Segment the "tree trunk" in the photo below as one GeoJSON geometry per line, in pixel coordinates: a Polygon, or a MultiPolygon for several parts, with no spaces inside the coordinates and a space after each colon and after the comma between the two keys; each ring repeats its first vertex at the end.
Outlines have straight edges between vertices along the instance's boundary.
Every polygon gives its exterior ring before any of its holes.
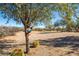
{"type": "Polygon", "coordinates": [[[28,36],[29,38],[29,33],[26,32],[27,27],[25,26],[24,26],[25,38],[26,45],[26,49],[25,53],[28,53],[29,51],[29,39],[28,36]]]}

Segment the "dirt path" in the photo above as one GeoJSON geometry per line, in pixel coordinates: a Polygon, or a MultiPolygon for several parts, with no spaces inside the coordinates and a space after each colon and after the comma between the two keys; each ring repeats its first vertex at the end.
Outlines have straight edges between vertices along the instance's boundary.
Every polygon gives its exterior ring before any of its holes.
{"type": "MultiPolygon", "coordinates": [[[[55,32],[49,32],[51,33],[47,32],[42,32],[32,31],[34,32],[30,33],[30,37],[29,38],[31,43],[33,40],[40,40],[40,44],[41,44],[39,47],[35,48],[30,48],[30,55],[42,55],[40,56],[47,55],[47,56],[50,55],[48,56],[53,55],[79,55],[78,51],[79,53],[79,51],[78,47],[75,48],[76,50],[73,49],[72,45],[76,45],[73,43],[71,45],[69,44],[70,45],[58,43],[55,42],[64,42],[62,41],[69,42],[74,41],[73,38],[74,35],[76,39],[77,36],[79,36],[79,33],[69,32],[57,32],[59,33],[55,32]],[[65,46],[60,47],[62,46],[56,46],[58,47],[54,46],[55,44],[58,45],[56,44],[61,45],[67,45],[65,46]],[[62,38],[64,37],[69,38],[69,41],[62,38]],[[70,40],[71,37],[72,40],[70,40]]],[[[15,36],[8,36],[3,39],[6,40],[6,39],[8,40],[12,40],[16,41],[12,44],[25,44],[25,39],[24,35],[25,37],[24,32],[18,32],[18,34],[17,32],[15,36]]],[[[18,46],[19,48],[23,48],[25,51],[25,46],[24,45],[20,46],[22,45],[18,46]]],[[[78,38],[76,42],[78,42],[78,40],[79,38],[78,38]]]]}
{"type": "MultiPolygon", "coordinates": [[[[79,33],[69,32],[70,33],[67,32],[63,33],[65,32],[54,33],[56,32],[50,33],[45,33],[34,31],[31,33],[30,32],[29,40],[30,38],[30,42],[34,40],[38,40],[38,39],[40,40],[44,40],[54,38],[64,37],[69,36],[79,36],[79,33]]],[[[5,39],[16,40],[18,44],[19,43],[25,43],[25,37],[24,32],[18,32],[18,34],[17,32],[15,36],[8,36],[3,39],[5,39]]]]}

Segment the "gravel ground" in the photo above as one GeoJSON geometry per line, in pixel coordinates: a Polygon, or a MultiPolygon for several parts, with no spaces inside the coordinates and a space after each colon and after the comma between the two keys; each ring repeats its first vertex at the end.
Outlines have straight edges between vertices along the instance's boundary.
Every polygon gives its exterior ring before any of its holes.
{"type": "MultiPolygon", "coordinates": [[[[29,55],[34,56],[74,56],[72,55],[77,56],[79,56],[79,42],[78,44],[79,40],[79,33],[77,32],[42,32],[34,31],[31,33],[30,34],[29,38],[31,43],[32,42],[35,40],[39,40],[40,42],[40,46],[36,48],[30,48],[30,50],[29,55]]],[[[25,51],[25,41],[24,32],[18,32],[18,34],[17,32],[15,36],[8,36],[2,39],[0,39],[0,45],[1,43],[0,47],[3,52],[4,53],[0,53],[0,55],[9,55],[6,53],[10,51],[14,48],[23,48],[25,51]],[[10,42],[7,42],[8,41],[10,42]]]]}

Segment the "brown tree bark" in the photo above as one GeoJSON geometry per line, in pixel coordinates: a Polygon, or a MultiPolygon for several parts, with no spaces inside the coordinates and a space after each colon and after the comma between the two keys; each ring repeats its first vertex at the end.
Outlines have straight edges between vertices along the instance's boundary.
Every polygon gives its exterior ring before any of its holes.
{"type": "Polygon", "coordinates": [[[25,38],[26,45],[26,49],[25,53],[28,53],[29,51],[29,39],[28,36],[29,38],[29,33],[26,32],[27,27],[25,26],[24,26],[25,38]]]}

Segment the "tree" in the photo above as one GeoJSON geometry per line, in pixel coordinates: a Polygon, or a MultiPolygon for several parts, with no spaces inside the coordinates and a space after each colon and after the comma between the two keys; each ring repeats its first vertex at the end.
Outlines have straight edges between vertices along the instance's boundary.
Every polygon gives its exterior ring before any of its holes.
{"type": "Polygon", "coordinates": [[[57,20],[54,24],[55,29],[58,31],[59,29],[60,24],[57,20]]]}
{"type": "Polygon", "coordinates": [[[64,30],[66,31],[66,29],[65,29],[67,24],[65,20],[61,20],[60,19],[59,24],[62,28],[61,27],[61,31],[65,31],[64,30]]]}
{"type": "Polygon", "coordinates": [[[77,19],[75,23],[75,30],[78,31],[79,31],[79,20],[77,19]]]}
{"type": "Polygon", "coordinates": [[[15,3],[11,3],[13,4],[0,4],[0,11],[1,11],[4,18],[8,18],[7,24],[9,21],[10,19],[11,21],[11,19],[19,23],[22,23],[24,25],[24,29],[26,41],[26,53],[30,52],[29,51],[29,37],[28,39],[29,32],[26,32],[26,31],[29,27],[31,30],[31,25],[38,23],[36,22],[41,22],[45,23],[50,21],[51,17],[51,12],[52,10],[51,9],[53,5],[51,4],[33,4],[29,3],[27,4],[23,4],[17,3],[19,4],[15,3]]]}
{"type": "Polygon", "coordinates": [[[47,22],[45,25],[45,28],[48,30],[52,30],[53,28],[52,20],[51,22],[47,22]]]}
{"type": "Polygon", "coordinates": [[[47,29],[52,30],[53,29],[53,25],[50,24],[46,26],[47,29]]]}
{"type": "Polygon", "coordinates": [[[57,7],[57,9],[61,17],[66,21],[67,25],[66,24],[67,31],[71,31],[73,26],[72,16],[74,15],[73,11],[74,13],[73,8],[73,4],[68,4],[62,3],[64,4],[59,4],[57,7]]]}
{"type": "Polygon", "coordinates": [[[73,15],[75,19],[76,17],[75,21],[74,25],[75,23],[75,30],[78,31],[79,31],[79,14],[78,16],[79,10],[79,6],[78,8],[79,4],[75,4],[73,5],[74,15],[73,15]]]}

